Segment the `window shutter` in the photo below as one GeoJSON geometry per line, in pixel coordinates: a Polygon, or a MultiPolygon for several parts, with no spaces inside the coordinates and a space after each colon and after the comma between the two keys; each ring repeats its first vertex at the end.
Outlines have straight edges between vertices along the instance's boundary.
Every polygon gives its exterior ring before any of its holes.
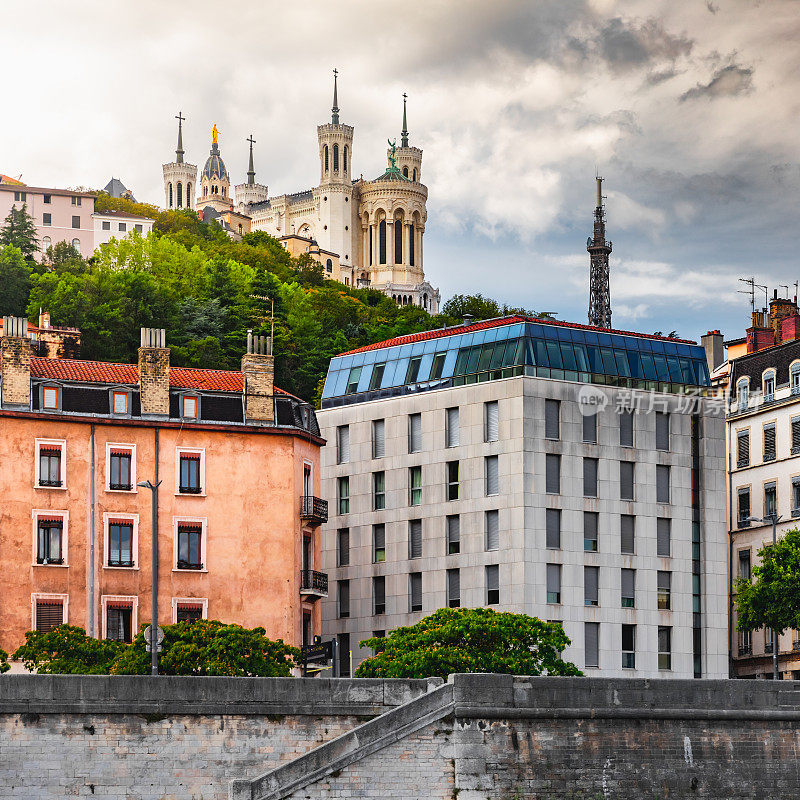
{"type": "Polygon", "coordinates": [[[345,425],[337,427],[338,439],[338,463],[348,463],[350,460],[350,447],[349,426],[345,425]]]}
{"type": "Polygon", "coordinates": [[[495,495],[499,494],[498,456],[489,456],[485,458],[486,470],[486,495],[495,495]]]}
{"type": "Polygon", "coordinates": [[[447,541],[448,545],[453,544],[460,544],[460,519],[458,515],[452,515],[447,517],[447,541]]]}
{"type": "Polygon", "coordinates": [[[499,569],[498,565],[490,565],[486,567],[486,580],[487,590],[499,590],[499,569]]]}
{"type": "Polygon", "coordinates": [[[499,406],[497,401],[493,401],[485,403],[486,425],[485,437],[487,442],[491,442],[498,441],[499,437],[499,406]]]}
{"type": "Polygon", "coordinates": [[[620,446],[633,447],[633,412],[629,411],[625,411],[619,415],[620,429],[620,446]]]}
{"type": "Polygon", "coordinates": [[[556,564],[546,564],[546,586],[548,595],[555,594],[560,594],[560,565],[556,564]]]}
{"type": "Polygon", "coordinates": [[[409,522],[409,558],[420,558],[422,555],[422,520],[413,520],[409,522]]]}
{"type": "Polygon", "coordinates": [[[750,515],[750,494],[749,489],[739,489],[738,493],[739,509],[739,520],[747,519],[750,515]]]}
{"type": "Polygon", "coordinates": [[[599,514],[596,512],[584,512],[584,539],[596,541],[598,537],[598,522],[599,514]]]}
{"type": "Polygon", "coordinates": [[[621,553],[635,553],[635,517],[630,515],[621,515],[621,553]]]}
{"type": "Polygon", "coordinates": [[[670,417],[668,413],[662,412],[656,412],[656,449],[661,450],[669,450],[670,426],[670,417]]]}
{"type": "Polygon", "coordinates": [[[775,427],[774,423],[765,425],[763,429],[764,441],[764,455],[763,457],[765,461],[774,460],[776,456],[775,427]]]}
{"type": "Polygon", "coordinates": [[[661,557],[669,557],[671,554],[671,520],[668,518],[657,518],[657,555],[661,557]]]}
{"type": "Polygon", "coordinates": [[[61,601],[37,601],[36,608],[36,630],[42,632],[48,632],[63,623],[63,606],[61,601]]]}
{"type": "Polygon", "coordinates": [[[460,606],[460,571],[457,569],[451,569],[447,571],[448,595],[448,605],[451,607],[456,607],[460,606]]]}
{"type": "Polygon", "coordinates": [[[381,458],[385,456],[385,421],[382,419],[373,421],[373,458],[381,458]]]}
{"type": "Polygon", "coordinates": [[[374,546],[375,550],[385,549],[385,525],[380,524],[373,526],[374,546]]]}
{"type": "Polygon", "coordinates": [[[560,510],[554,509],[546,509],[546,548],[560,549],[560,529],[561,525],[560,510]]]}
{"type": "Polygon", "coordinates": [[[486,550],[495,550],[499,549],[499,510],[491,510],[485,512],[486,544],[486,550]]]}
{"type": "Polygon", "coordinates": [[[343,618],[349,617],[350,605],[350,589],[349,580],[339,580],[338,586],[339,616],[343,618]]]}
{"type": "Polygon", "coordinates": [[[373,578],[373,592],[375,609],[376,613],[379,613],[378,608],[383,606],[385,610],[385,576],[377,576],[373,578]]]}
{"type": "Polygon", "coordinates": [[[670,470],[669,466],[661,465],[656,465],[656,500],[660,503],[670,503],[670,470]]]}
{"type": "Polygon", "coordinates": [[[545,477],[546,487],[546,492],[556,494],[560,493],[560,456],[553,454],[546,454],[546,473],[545,477]]]}
{"type": "Polygon", "coordinates": [[[599,667],[599,623],[591,622],[584,623],[585,629],[585,667],[599,667]]]}
{"type": "Polygon", "coordinates": [[[446,447],[454,447],[460,445],[459,414],[459,408],[450,408],[446,410],[446,428],[447,437],[446,447]]]}
{"type": "Polygon", "coordinates": [[[545,399],[545,438],[550,439],[559,439],[559,429],[560,405],[559,401],[555,400],[545,399]]]}
{"type": "MultiPolygon", "coordinates": [[[[737,467],[743,467],[749,465],[750,455],[750,442],[749,431],[740,431],[737,435],[737,467]]],[[[796,444],[800,448],[800,418],[792,421],[792,444],[793,450],[796,444]]]]}
{"type": "Polygon", "coordinates": [[[659,591],[669,592],[671,585],[671,572],[667,571],[663,571],[659,570],[657,573],[657,587],[659,591]]]}
{"type": "Polygon", "coordinates": [[[624,598],[634,598],[635,594],[635,570],[624,568],[621,571],[621,596],[624,598]]]}
{"type": "Polygon", "coordinates": [[[598,599],[599,567],[586,566],[584,568],[585,600],[586,604],[597,605],[598,599]]]}
{"type": "Polygon", "coordinates": [[[410,595],[411,611],[422,609],[422,573],[410,573],[410,595]]]}
{"type": "Polygon", "coordinates": [[[791,419],[791,450],[792,454],[800,453],[800,417],[791,419]]]}
{"type": "Polygon", "coordinates": [[[594,414],[589,414],[582,417],[583,423],[583,442],[590,443],[597,443],[597,416],[594,414]]]}
{"type": "Polygon", "coordinates": [[[341,529],[338,531],[339,543],[338,552],[339,560],[339,566],[345,566],[349,565],[349,529],[341,529]]]}
{"type": "Polygon", "coordinates": [[[634,462],[622,461],[620,464],[620,497],[624,500],[633,500],[634,496],[634,462]]]}
{"type": "Polygon", "coordinates": [[[583,466],[584,496],[589,497],[597,497],[598,462],[597,459],[591,458],[583,458],[583,466]]]}
{"type": "Polygon", "coordinates": [[[413,453],[421,451],[422,445],[421,414],[413,414],[409,416],[409,451],[413,453]]]}

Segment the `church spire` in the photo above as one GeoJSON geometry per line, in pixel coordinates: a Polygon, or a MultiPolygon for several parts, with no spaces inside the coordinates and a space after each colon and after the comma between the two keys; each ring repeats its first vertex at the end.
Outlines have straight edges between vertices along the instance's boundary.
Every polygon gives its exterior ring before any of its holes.
{"type": "Polygon", "coordinates": [[[605,240],[605,216],[603,203],[602,186],[603,178],[597,176],[596,180],[597,202],[594,214],[594,222],[593,237],[587,238],[587,250],[590,255],[590,287],[589,310],[589,324],[595,326],[603,328],[611,328],[610,280],[609,256],[612,250],[612,243],[605,240]]]}
{"type": "Polygon", "coordinates": [[[339,124],[339,112],[337,92],[337,84],[338,70],[334,68],[333,72],[334,76],[334,87],[332,111],[332,124],[339,124]]]}
{"type": "Polygon", "coordinates": [[[251,186],[255,184],[255,174],[253,156],[253,145],[255,142],[251,134],[247,140],[250,144],[249,161],[249,169],[247,173],[247,184],[251,186]]]}
{"type": "Polygon", "coordinates": [[[180,164],[184,163],[184,151],[182,143],[182,122],[185,118],[182,117],[182,112],[179,111],[179,114],[175,118],[179,120],[179,125],[176,154],[176,163],[180,164]]]}
{"type": "Polygon", "coordinates": [[[403,124],[401,134],[401,147],[409,147],[408,138],[408,132],[406,106],[407,95],[405,92],[403,95],[403,124]]]}

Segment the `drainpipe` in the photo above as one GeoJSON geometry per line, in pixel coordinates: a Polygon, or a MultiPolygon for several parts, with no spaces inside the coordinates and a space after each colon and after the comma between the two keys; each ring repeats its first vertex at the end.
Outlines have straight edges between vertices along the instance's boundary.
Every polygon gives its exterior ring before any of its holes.
{"type": "Polygon", "coordinates": [[[726,408],[725,421],[726,428],[727,462],[728,500],[729,542],[728,592],[729,598],[728,629],[729,678],[734,678],[733,659],[733,625],[732,621],[733,613],[733,595],[732,588],[734,563],[733,559],[734,553],[734,516],[732,488],[732,456],[731,433],[732,425],[727,421],[728,411],[726,408]]]}
{"type": "Polygon", "coordinates": [[[95,470],[95,423],[90,423],[90,485],[89,508],[89,553],[88,596],[89,600],[88,609],[88,632],[90,637],[95,637],[96,620],[95,591],[95,559],[96,537],[95,519],[96,499],[95,470]]]}

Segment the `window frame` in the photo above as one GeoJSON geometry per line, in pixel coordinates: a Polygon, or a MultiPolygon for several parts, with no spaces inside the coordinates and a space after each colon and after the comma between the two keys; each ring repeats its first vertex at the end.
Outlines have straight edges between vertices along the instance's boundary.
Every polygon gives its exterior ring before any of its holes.
{"type": "Polygon", "coordinates": [[[386,475],[385,471],[381,470],[372,473],[372,511],[381,511],[386,509],[386,475]],[[382,484],[382,491],[378,489],[379,477],[382,484]]]}
{"type": "Polygon", "coordinates": [[[776,381],[776,370],[771,367],[763,371],[762,376],[762,390],[764,402],[769,402],[774,400],[776,381]],[[770,382],[771,390],[768,391],[768,382],[770,382]]]}
{"type": "Polygon", "coordinates": [[[124,389],[115,389],[110,389],[110,411],[112,416],[119,418],[126,418],[131,416],[131,394],[130,390],[124,389]],[[116,411],[116,399],[120,396],[125,397],[125,411],[116,411]]]}
{"type": "Polygon", "coordinates": [[[739,412],[746,410],[749,404],[750,382],[749,377],[743,377],[738,379],[736,383],[737,405],[737,409],[739,412]]]}
{"type": "Polygon", "coordinates": [[[34,443],[35,460],[34,467],[34,488],[48,490],[57,490],[66,491],[67,487],[66,482],[66,440],[35,438],[34,443]],[[40,452],[42,447],[49,448],[59,448],[61,451],[59,468],[60,478],[60,486],[43,485],[41,482],[40,467],[40,452]]]}
{"type": "Polygon", "coordinates": [[[460,500],[460,462],[456,460],[446,462],[446,502],[460,500]],[[453,467],[455,472],[455,480],[453,480],[453,467]]]}
{"type": "Polygon", "coordinates": [[[179,397],[179,402],[180,420],[196,421],[200,421],[201,417],[201,396],[196,393],[181,393],[179,397]],[[195,414],[192,416],[186,415],[185,410],[187,401],[194,401],[195,414]]]}
{"type": "Polygon", "coordinates": [[[60,601],[62,612],[62,625],[69,624],[69,594],[60,593],[35,592],[31,594],[31,630],[37,630],[37,621],[36,619],[37,605],[40,601],[44,603],[48,601],[60,601]]]}
{"type": "Polygon", "coordinates": [[[501,495],[499,460],[498,454],[484,456],[484,488],[486,497],[495,497],[501,495]],[[495,464],[496,491],[490,491],[490,464],[495,464]]]}
{"type": "Polygon", "coordinates": [[[119,595],[101,595],[100,601],[101,613],[101,636],[102,640],[108,640],[107,617],[107,612],[110,603],[123,603],[130,604],[131,616],[131,643],[138,633],[138,596],[134,595],[129,596],[119,595]]]}
{"type": "Polygon", "coordinates": [[[445,516],[445,556],[458,555],[461,551],[460,547],[461,543],[460,520],[460,514],[449,514],[445,516]],[[456,538],[451,537],[451,519],[456,521],[454,526],[457,534],[456,538]]]}
{"type": "Polygon", "coordinates": [[[32,509],[32,566],[37,567],[54,567],[65,568],[69,567],[69,562],[68,558],[69,552],[69,510],[38,509],[32,509]],[[38,563],[38,543],[39,521],[39,517],[61,517],[62,522],[61,545],[61,564],[52,563],[44,564],[38,563]]]}
{"type": "Polygon", "coordinates": [[[139,523],[139,513],[104,512],[102,517],[103,525],[103,554],[102,569],[116,570],[139,571],[138,535],[139,523]],[[121,520],[132,526],[131,545],[132,566],[127,566],[109,565],[110,549],[110,520],[121,520]]]}
{"type": "Polygon", "coordinates": [[[336,507],[338,516],[346,515],[350,513],[350,475],[336,477],[336,507]],[[342,493],[342,488],[346,486],[347,490],[346,495],[342,493]]]}
{"type": "Polygon", "coordinates": [[[195,448],[183,446],[176,446],[175,451],[175,496],[186,497],[206,497],[206,473],[205,448],[195,448]],[[181,490],[181,461],[183,456],[199,456],[200,463],[199,468],[199,492],[187,492],[181,490]]]}
{"type": "Polygon", "coordinates": [[[486,593],[485,598],[485,603],[487,606],[500,605],[500,575],[499,564],[487,564],[484,568],[486,593]],[[497,580],[497,585],[495,589],[490,588],[490,575],[495,575],[497,580]],[[496,592],[495,597],[490,593],[496,592]]]}
{"type": "Polygon", "coordinates": [[[385,563],[386,561],[386,527],[385,523],[375,523],[371,526],[372,546],[372,564],[385,563]],[[383,543],[382,547],[378,547],[378,539],[376,535],[379,528],[383,528],[383,543]],[[378,558],[380,550],[382,552],[383,558],[378,558]]]}
{"type": "Polygon", "coordinates": [[[413,465],[408,468],[408,503],[409,507],[422,505],[423,477],[422,465],[413,465]],[[415,488],[413,479],[415,474],[419,474],[419,486],[415,488]],[[416,491],[419,495],[414,495],[416,491]],[[416,497],[416,503],[414,501],[416,497]]]}
{"type": "Polygon", "coordinates": [[[182,515],[172,517],[172,536],[173,544],[172,567],[172,572],[196,574],[208,573],[207,546],[207,540],[208,536],[207,531],[208,522],[206,517],[193,517],[182,515]],[[200,525],[201,529],[200,557],[202,568],[198,569],[192,568],[178,567],[179,541],[179,530],[180,526],[185,524],[195,526],[200,525]]]}
{"type": "Polygon", "coordinates": [[[201,619],[208,619],[208,598],[182,597],[172,597],[171,608],[172,606],[172,617],[171,615],[172,624],[177,624],[177,614],[180,606],[201,606],[201,619]]]}
{"type": "Polygon", "coordinates": [[[136,444],[106,442],[106,458],[105,491],[108,492],[128,494],[138,494],[136,463],[136,444]],[[111,488],[111,454],[113,450],[126,450],[130,451],[131,457],[130,473],[131,489],[117,489],[111,488]]]}
{"type": "Polygon", "coordinates": [[[62,411],[62,389],[61,385],[43,384],[39,386],[40,398],[40,410],[47,413],[52,413],[62,411]],[[47,397],[49,392],[55,392],[56,402],[55,406],[49,406],[45,404],[45,400],[47,397]]]}

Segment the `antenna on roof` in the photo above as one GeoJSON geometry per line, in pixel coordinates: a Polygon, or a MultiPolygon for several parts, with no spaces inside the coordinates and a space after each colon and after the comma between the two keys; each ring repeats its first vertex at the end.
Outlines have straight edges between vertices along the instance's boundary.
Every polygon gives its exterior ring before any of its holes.
{"type": "Polygon", "coordinates": [[[789,286],[787,285],[778,284],[780,288],[785,288],[786,290],[786,299],[789,299],[789,286]]]}
{"type": "Polygon", "coordinates": [[[749,288],[749,290],[738,290],[737,293],[742,293],[750,296],[751,309],[751,313],[755,313],[755,288],[756,286],[754,277],[749,278],[740,278],[739,281],[745,283],[749,288]]]}

